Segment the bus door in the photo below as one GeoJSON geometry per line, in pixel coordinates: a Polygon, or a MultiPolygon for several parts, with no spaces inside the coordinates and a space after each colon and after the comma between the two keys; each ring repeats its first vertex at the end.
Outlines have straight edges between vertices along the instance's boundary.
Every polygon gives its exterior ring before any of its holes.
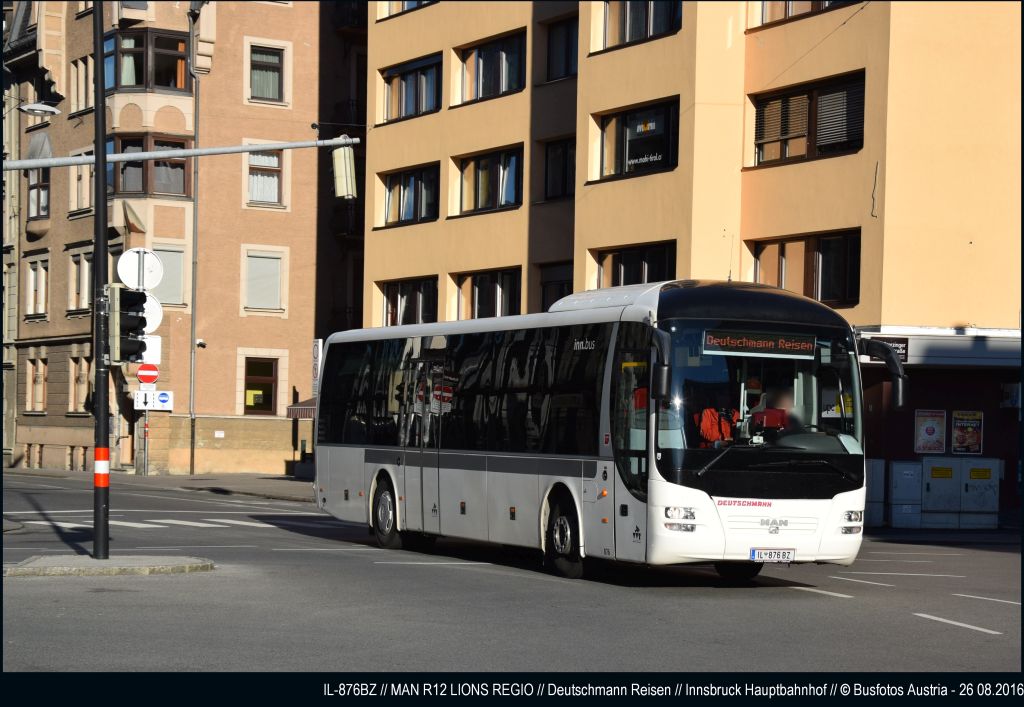
{"type": "Polygon", "coordinates": [[[405,373],[409,397],[407,408],[410,412],[407,419],[408,431],[405,441],[406,525],[407,529],[435,533],[440,533],[440,516],[438,462],[438,438],[441,404],[439,396],[435,396],[435,388],[443,379],[441,365],[428,361],[420,360],[411,363],[409,368],[405,373]]]}
{"type": "Polygon", "coordinates": [[[649,423],[653,413],[649,393],[650,334],[648,328],[638,323],[621,323],[615,352],[610,409],[616,470],[615,495],[615,557],[619,560],[642,562],[646,561],[647,535],[647,484],[649,476],[649,423]]]}

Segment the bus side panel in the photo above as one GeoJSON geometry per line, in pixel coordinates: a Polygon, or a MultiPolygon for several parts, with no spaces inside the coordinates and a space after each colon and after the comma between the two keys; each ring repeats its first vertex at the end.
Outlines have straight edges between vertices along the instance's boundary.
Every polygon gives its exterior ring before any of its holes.
{"type": "Polygon", "coordinates": [[[328,497],[323,509],[340,520],[367,523],[367,518],[365,492],[366,488],[363,483],[363,456],[365,451],[361,448],[332,446],[328,449],[321,448],[318,453],[327,452],[325,469],[318,468],[318,480],[322,472],[326,472],[327,485],[324,487],[328,497]]]}
{"type": "Polygon", "coordinates": [[[540,513],[540,480],[536,464],[543,461],[528,458],[492,457],[487,458],[488,538],[491,542],[535,548],[540,548],[539,532],[536,521],[540,513]]]}
{"type": "Polygon", "coordinates": [[[485,541],[488,537],[487,518],[487,487],[486,458],[482,455],[474,455],[441,453],[439,467],[440,535],[485,541]]]}

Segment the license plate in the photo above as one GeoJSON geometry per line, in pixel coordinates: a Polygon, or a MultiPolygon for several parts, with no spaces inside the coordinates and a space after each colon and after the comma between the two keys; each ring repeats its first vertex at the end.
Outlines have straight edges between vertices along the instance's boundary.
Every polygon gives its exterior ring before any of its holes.
{"type": "Polygon", "coordinates": [[[751,548],[750,553],[750,560],[760,562],[777,562],[786,563],[795,561],[795,549],[759,548],[751,548]]]}

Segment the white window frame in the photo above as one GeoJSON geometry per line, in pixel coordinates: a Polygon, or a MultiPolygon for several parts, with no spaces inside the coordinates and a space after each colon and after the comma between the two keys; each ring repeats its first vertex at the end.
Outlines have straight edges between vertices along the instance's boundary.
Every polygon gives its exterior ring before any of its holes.
{"type": "Polygon", "coordinates": [[[85,403],[89,393],[92,373],[92,358],[84,355],[73,355],[69,357],[68,392],[68,413],[86,413],[85,403]]]}
{"type": "MultiPolygon", "coordinates": [[[[93,193],[94,189],[95,165],[92,163],[84,165],[74,165],[69,168],[68,202],[69,218],[74,218],[88,214],[94,210],[95,202],[93,193]]],[[[71,157],[93,155],[93,147],[76,149],[68,153],[71,157]]]]}
{"type": "Polygon", "coordinates": [[[242,243],[241,247],[240,260],[240,286],[239,291],[240,299],[239,313],[240,317],[257,316],[264,316],[287,319],[289,311],[289,274],[290,248],[286,246],[280,246],[242,243]],[[278,258],[280,262],[280,307],[273,309],[250,307],[247,300],[248,296],[248,264],[250,256],[278,258]]]}
{"type": "Polygon", "coordinates": [[[271,419],[283,417],[286,413],[286,409],[289,403],[288,396],[291,390],[289,376],[289,349],[282,349],[240,347],[236,348],[236,395],[235,414],[250,419],[271,419]],[[245,415],[245,363],[247,358],[277,359],[277,392],[275,404],[275,415],[245,415]]]}
{"type": "Polygon", "coordinates": [[[278,109],[289,110],[293,107],[293,60],[294,54],[292,42],[284,40],[250,36],[245,35],[243,39],[242,66],[243,78],[243,89],[242,102],[247,105],[278,109]],[[282,101],[275,101],[252,98],[251,73],[251,55],[253,46],[282,50],[282,101]]]}
{"type": "Polygon", "coordinates": [[[48,361],[44,356],[26,359],[26,388],[25,411],[33,413],[45,413],[46,407],[48,372],[48,361]]]}
{"type": "MultiPolygon", "coordinates": [[[[292,195],[291,185],[292,163],[292,150],[281,150],[280,185],[280,204],[250,201],[249,184],[249,153],[240,153],[241,167],[241,208],[248,210],[255,210],[263,212],[271,211],[291,213],[292,195]]],[[[254,145],[273,144],[281,141],[270,139],[242,138],[242,145],[254,145]]]]}
{"type": "Polygon", "coordinates": [[[92,292],[91,272],[92,268],[92,247],[70,251],[68,261],[69,265],[67,282],[68,296],[67,311],[72,312],[86,311],[91,308],[92,292]]]}
{"type": "Polygon", "coordinates": [[[182,259],[181,276],[181,302],[169,302],[159,298],[162,306],[179,307],[189,307],[190,290],[185,284],[191,282],[191,265],[188,244],[179,239],[154,239],[151,247],[154,252],[160,251],[165,252],[175,252],[180,254],[182,259]]]}
{"type": "Polygon", "coordinates": [[[26,258],[25,314],[25,318],[45,318],[48,314],[49,266],[50,266],[48,254],[26,258]]]}

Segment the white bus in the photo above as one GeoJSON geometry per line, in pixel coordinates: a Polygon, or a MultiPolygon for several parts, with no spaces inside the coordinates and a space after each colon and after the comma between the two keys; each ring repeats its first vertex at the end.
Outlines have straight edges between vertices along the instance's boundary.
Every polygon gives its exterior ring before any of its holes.
{"type": "Polygon", "coordinates": [[[865,499],[863,408],[858,352],[885,359],[894,377],[894,399],[903,400],[903,371],[893,351],[881,343],[857,339],[848,322],[827,306],[780,289],[747,283],[679,281],[589,291],[562,298],[547,313],[347,331],[328,338],[316,412],[316,488],[319,507],[339,519],[369,524],[382,547],[414,546],[441,536],[541,549],[547,565],[562,576],[581,577],[584,556],[651,565],[710,562],[728,580],[752,579],[767,562],[852,564],[861,545],[865,499]]]}

